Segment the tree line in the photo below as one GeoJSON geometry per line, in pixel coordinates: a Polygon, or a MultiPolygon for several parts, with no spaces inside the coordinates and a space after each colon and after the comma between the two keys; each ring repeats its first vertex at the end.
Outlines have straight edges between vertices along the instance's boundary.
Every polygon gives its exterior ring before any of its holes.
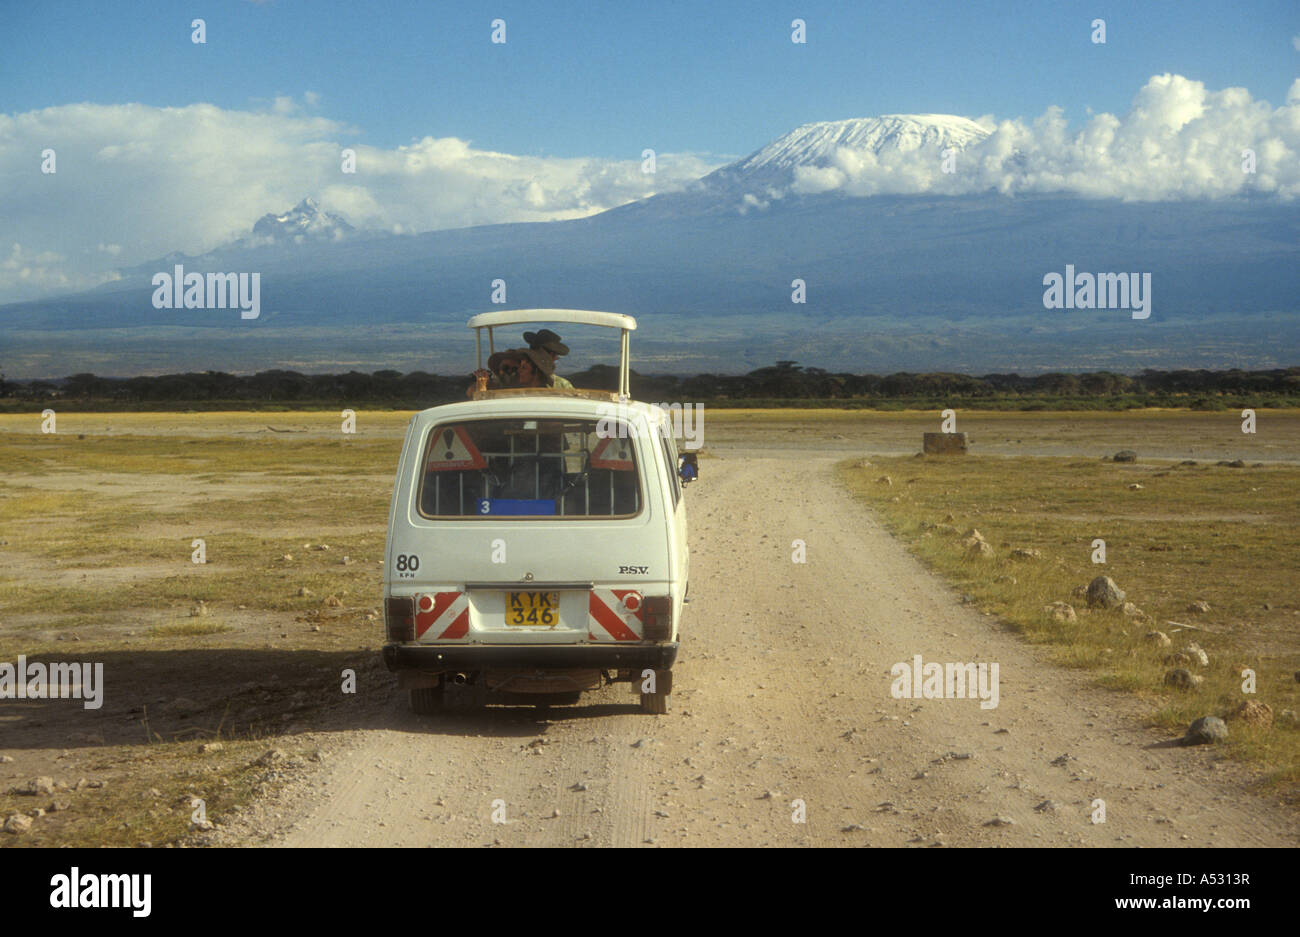
{"type": "MultiPolygon", "coordinates": [[[[1216,409],[1232,406],[1300,406],[1300,367],[1265,370],[1147,370],[1131,375],[1112,372],[968,375],[944,372],[876,374],[851,374],[782,361],[744,374],[701,374],[686,376],[630,375],[635,399],[710,403],[716,406],[851,406],[886,407],[910,403],[971,403],[1021,409],[1068,404],[1109,407],[1176,406],[1216,409]]],[[[213,371],[116,378],[80,373],[57,380],[0,380],[0,398],[9,410],[18,405],[55,402],[104,409],[162,409],[195,408],[334,405],[421,408],[464,399],[470,376],[388,370],[309,375],[287,370],[268,370],[245,376],[213,371]]],[[[568,376],[575,386],[614,390],[618,381],[617,367],[601,365],[568,376]]]]}

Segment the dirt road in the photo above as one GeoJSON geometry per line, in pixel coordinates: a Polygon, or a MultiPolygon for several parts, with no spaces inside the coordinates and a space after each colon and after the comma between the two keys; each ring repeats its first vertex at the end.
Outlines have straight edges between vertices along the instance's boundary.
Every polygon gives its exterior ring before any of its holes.
{"type": "Polygon", "coordinates": [[[1143,724],[1143,702],[1091,687],[1087,676],[1046,665],[1038,651],[969,607],[926,572],[833,482],[831,452],[797,461],[730,449],[705,462],[703,479],[688,491],[692,544],[692,590],[669,716],[642,715],[622,683],[541,717],[532,709],[493,709],[456,717],[416,718],[394,689],[367,694],[368,714],[336,739],[322,765],[305,768],[276,799],[261,802],[225,831],[227,840],[293,846],[660,845],[1087,846],[1296,846],[1300,823],[1272,798],[1243,793],[1247,770],[1218,760],[1212,748],[1150,747],[1163,739],[1143,724]],[[987,710],[976,700],[893,699],[890,668],[919,654],[925,662],[998,662],[999,705],[987,710]],[[791,541],[806,541],[807,563],[792,563],[791,541]],[[801,801],[807,822],[794,822],[801,801]]]}

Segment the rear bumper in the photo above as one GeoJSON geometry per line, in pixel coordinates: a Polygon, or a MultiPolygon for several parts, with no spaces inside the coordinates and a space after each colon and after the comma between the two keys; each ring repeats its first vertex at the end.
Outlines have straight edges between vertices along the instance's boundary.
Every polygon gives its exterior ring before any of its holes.
{"type": "Polygon", "coordinates": [[[391,644],[383,647],[383,660],[390,671],[411,670],[434,672],[454,670],[529,669],[568,669],[591,668],[600,669],[645,668],[668,671],[674,665],[679,645],[675,642],[660,644],[617,645],[599,644],[569,645],[439,645],[391,644]]]}

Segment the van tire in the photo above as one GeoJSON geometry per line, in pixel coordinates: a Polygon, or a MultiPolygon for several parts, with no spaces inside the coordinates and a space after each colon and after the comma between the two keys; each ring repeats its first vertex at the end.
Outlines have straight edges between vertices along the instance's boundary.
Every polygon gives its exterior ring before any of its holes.
{"type": "Polygon", "coordinates": [[[666,692],[652,693],[640,693],[640,708],[643,713],[660,715],[669,713],[671,693],[666,692]]]}
{"type": "Polygon", "coordinates": [[[436,687],[424,688],[417,688],[409,690],[409,698],[411,709],[418,715],[435,715],[441,713],[444,708],[444,687],[441,680],[436,687]]]}

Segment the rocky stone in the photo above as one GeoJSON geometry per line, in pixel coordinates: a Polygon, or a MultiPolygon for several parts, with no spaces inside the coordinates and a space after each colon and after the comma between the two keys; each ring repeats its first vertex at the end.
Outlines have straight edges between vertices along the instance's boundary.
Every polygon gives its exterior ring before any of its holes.
{"type": "Polygon", "coordinates": [[[203,754],[209,754],[222,751],[225,745],[220,741],[204,742],[198,746],[198,751],[203,754]]]}
{"type": "Polygon", "coordinates": [[[882,484],[888,486],[892,486],[892,479],[887,475],[882,475],[876,479],[876,484],[882,484]]]}
{"type": "Polygon", "coordinates": [[[958,455],[965,454],[968,449],[968,438],[965,432],[949,433],[941,433],[923,432],[923,454],[958,455]]]}
{"type": "Polygon", "coordinates": [[[1205,600],[1197,600],[1190,603],[1186,608],[1186,612],[1201,614],[1208,613],[1211,607],[1205,600]]]}
{"type": "Polygon", "coordinates": [[[1273,710],[1268,704],[1253,700],[1248,700],[1243,702],[1230,713],[1228,718],[1240,721],[1248,725],[1258,726],[1266,728],[1272,726],[1274,719],[1273,710]]]}
{"type": "Polygon", "coordinates": [[[969,542],[967,546],[967,553],[969,557],[984,559],[992,558],[995,552],[993,547],[984,540],[969,542]]]}
{"type": "Polygon", "coordinates": [[[53,778],[46,776],[38,776],[30,779],[23,784],[12,789],[10,793],[27,796],[52,795],[56,789],[56,784],[53,778]]]}
{"type": "Polygon", "coordinates": [[[1055,622],[1073,622],[1077,621],[1077,614],[1072,606],[1068,603],[1062,601],[1058,601],[1043,607],[1043,612],[1055,622]]]}
{"type": "Polygon", "coordinates": [[[982,824],[987,827],[1001,827],[1014,826],[1016,821],[1013,818],[1005,816],[998,816],[982,824]]]}
{"type": "Polygon", "coordinates": [[[300,587],[297,593],[298,597],[308,597],[313,595],[312,591],[305,587],[300,587]]]}
{"type": "Polygon", "coordinates": [[[1190,656],[1194,662],[1203,667],[1209,666],[1210,661],[1207,652],[1196,643],[1190,643],[1184,648],[1184,652],[1190,656]]]}
{"type": "Polygon", "coordinates": [[[1135,463],[1137,460],[1137,455],[1135,451],[1131,450],[1121,450],[1113,455],[1113,461],[1119,463],[1135,463]]]}
{"type": "Polygon", "coordinates": [[[1149,643],[1161,648],[1172,646],[1172,641],[1164,631],[1154,630],[1147,633],[1144,639],[1149,643]]]}
{"type": "Polygon", "coordinates": [[[1042,556],[1041,551],[1033,548],[1018,548],[1011,550],[1010,555],[1012,559],[1025,561],[1030,560],[1039,560],[1042,556]]]}
{"type": "Polygon", "coordinates": [[[1144,486],[1139,483],[1131,483],[1128,485],[1128,489],[1134,491],[1144,490],[1144,486]]]}
{"type": "Polygon", "coordinates": [[[266,767],[282,763],[286,761],[288,757],[284,751],[277,749],[270,749],[257,759],[254,764],[259,766],[266,767]]]}
{"type": "Polygon", "coordinates": [[[1206,716],[1195,720],[1189,727],[1184,737],[1184,743],[1189,745],[1210,744],[1228,739],[1228,728],[1222,719],[1212,716],[1206,716]]]}
{"type": "Polygon", "coordinates": [[[1148,617],[1143,611],[1134,604],[1126,601],[1121,607],[1122,614],[1126,617],[1142,620],[1148,617]]]}
{"type": "Polygon", "coordinates": [[[1122,606],[1126,598],[1126,593],[1108,576],[1098,576],[1089,583],[1086,594],[1087,598],[1087,603],[1090,608],[1099,608],[1112,609],[1122,606]]]}
{"type": "Polygon", "coordinates": [[[20,814],[13,814],[6,819],[3,828],[4,832],[17,835],[29,832],[34,822],[31,817],[20,814]]]}
{"type": "Polygon", "coordinates": [[[1203,682],[1203,677],[1194,674],[1184,668],[1179,668],[1168,671],[1163,679],[1165,684],[1179,689],[1190,690],[1197,689],[1203,682]]]}

